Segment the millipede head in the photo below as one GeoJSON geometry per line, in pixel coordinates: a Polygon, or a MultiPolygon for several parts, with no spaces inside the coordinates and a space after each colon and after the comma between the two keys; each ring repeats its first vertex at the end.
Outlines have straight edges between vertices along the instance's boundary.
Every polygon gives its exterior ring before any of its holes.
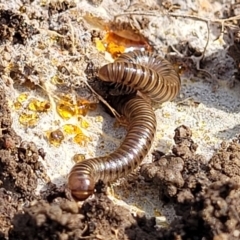
{"type": "Polygon", "coordinates": [[[108,65],[109,65],[112,63],[105,65],[101,67],[98,71],[98,72],[97,76],[103,81],[104,81],[108,82],[112,80],[109,78],[109,72],[108,65]]]}
{"type": "Polygon", "coordinates": [[[68,188],[70,191],[73,198],[77,201],[82,201],[86,199],[91,195],[93,194],[95,186],[95,184],[93,180],[90,175],[84,174],[80,174],[77,172],[72,171],[69,176],[68,181],[68,188]]]}

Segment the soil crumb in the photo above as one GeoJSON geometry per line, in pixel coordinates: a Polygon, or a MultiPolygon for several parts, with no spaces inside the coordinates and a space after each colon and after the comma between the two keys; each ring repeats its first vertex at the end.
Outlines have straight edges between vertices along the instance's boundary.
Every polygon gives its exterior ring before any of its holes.
{"type": "Polygon", "coordinates": [[[21,211],[23,204],[38,198],[34,193],[37,186],[38,176],[37,172],[44,173],[44,169],[39,160],[38,150],[33,142],[22,141],[20,137],[16,135],[15,131],[11,127],[11,121],[10,112],[5,96],[4,90],[0,89],[0,128],[1,132],[0,139],[0,185],[0,197],[1,201],[0,208],[1,215],[0,236],[7,236],[8,230],[11,226],[11,219],[17,211],[21,211]]]}
{"type": "Polygon", "coordinates": [[[16,214],[13,220],[13,227],[10,233],[10,239],[25,239],[27,238],[32,239],[110,239],[156,239],[156,232],[154,227],[155,223],[155,219],[147,219],[143,216],[134,217],[127,209],[116,205],[103,193],[97,194],[95,198],[87,200],[81,207],[76,203],[62,198],[56,198],[51,204],[43,200],[37,202],[33,202],[29,207],[25,209],[25,213],[16,214]]]}
{"type": "Polygon", "coordinates": [[[239,239],[240,235],[240,229],[239,188],[239,176],[240,144],[238,138],[229,143],[223,142],[221,147],[208,162],[203,156],[196,154],[197,146],[192,139],[192,132],[187,126],[180,126],[175,131],[174,139],[176,144],[172,150],[172,154],[167,155],[157,152],[154,153],[154,162],[149,164],[144,164],[141,169],[141,173],[144,177],[146,181],[151,182],[158,186],[160,198],[166,201],[169,201],[174,204],[177,215],[182,218],[173,221],[165,234],[171,239],[239,239]]]}
{"type": "Polygon", "coordinates": [[[31,25],[27,23],[27,22],[21,14],[14,13],[14,11],[1,9],[0,12],[0,42],[6,41],[10,41],[13,44],[18,44],[16,43],[25,44],[27,39],[31,38],[31,36],[38,33],[38,30],[37,30],[31,25]]]}

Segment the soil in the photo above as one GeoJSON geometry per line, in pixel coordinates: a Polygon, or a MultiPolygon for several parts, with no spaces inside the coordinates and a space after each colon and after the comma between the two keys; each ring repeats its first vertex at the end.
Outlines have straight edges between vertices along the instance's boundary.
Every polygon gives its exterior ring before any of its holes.
{"type": "Polygon", "coordinates": [[[160,156],[163,154],[156,152],[154,154],[154,163],[141,165],[141,173],[148,182],[153,182],[158,188],[160,198],[165,199],[166,203],[170,201],[174,203],[177,214],[182,218],[171,223],[168,235],[169,239],[174,236],[178,236],[178,239],[213,239],[239,239],[240,235],[239,227],[240,227],[238,202],[239,202],[240,173],[239,169],[240,165],[239,159],[240,143],[238,138],[227,144],[225,141],[212,158],[208,162],[203,156],[196,154],[197,146],[191,138],[192,134],[190,129],[185,126],[180,126],[175,131],[175,135],[174,139],[176,144],[172,150],[172,154],[160,156]]]}
{"type": "MultiPolygon", "coordinates": [[[[77,203],[68,199],[64,186],[56,187],[46,176],[46,172],[39,158],[44,159],[44,149],[38,149],[35,143],[26,141],[16,134],[12,126],[10,111],[4,88],[0,88],[0,235],[0,239],[31,239],[48,240],[59,239],[63,240],[78,239],[115,239],[148,240],[160,239],[173,240],[190,239],[199,240],[203,239],[226,240],[240,239],[240,137],[228,142],[223,142],[220,148],[215,153],[209,161],[202,155],[196,153],[198,146],[192,139],[192,130],[183,124],[176,129],[174,138],[175,144],[170,155],[157,151],[153,152],[153,162],[142,165],[140,173],[146,181],[166,204],[173,204],[178,217],[166,228],[157,228],[156,218],[148,218],[143,214],[132,214],[127,208],[115,204],[108,196],[106,192],[106,187],[99,183],[96,194],[82,203],[77,203]],[[48,190],[38,195],[34,194],[40,178],[48,179],[48,190]]],[[[11,11],[0,10],[0,41],[7,41],[11,44],[26,44],[27,39],[38,32],[33,26],[23,23],[22,16],[11,11]]],[[[50,4],[49,15],[74,7],[64,2],[58,9],[50,4]]],[[[41,16],[32,16],[35,20],[42,21],[41,16]]],[[[98,5],[102,1],[91,1],[93,5],[98,5]]],[[[233,57],[239,65],[239,58],[236,54],[233,57]]],[[[238,38],[236,37],[235,47],[239,48],[238,38]]],[[[16,79],[16,74],[12,74],[12,78],[16,79]]],[[[18,77],[24,75],[19,73],[18,77]]]]}

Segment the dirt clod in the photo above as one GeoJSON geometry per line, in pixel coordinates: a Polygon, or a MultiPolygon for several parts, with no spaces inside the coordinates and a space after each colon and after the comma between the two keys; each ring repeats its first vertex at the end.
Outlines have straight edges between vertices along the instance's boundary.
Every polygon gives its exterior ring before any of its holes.
{"type": "Polygon", "coordinates": [[[143,165],[141,169],[141,173],[147,181],[151,181],[160,188],[160,198],[168,197],[175,202],[175,208],[178,215],[183,217],[179,220],[175,220],[171,225],[168,232],[164,233],[169,237],[178,236],[178,239],[191,239],[192,236],[197,236],[193,239],[200,239],[204,238],[211,239],[238,239],[239,235],[240,214],[239,203],[240,186],[239,183],[239,154],[240,148],[239,139],[234,140],[228,144],[224,142],[216,154],[207,162],[204,157],[195,153],[197,146],[192,139],[191,130],[185,126],[180,126],[175,131],[174,139],[176,144],[172,149],[173,155],[162,155],[152,163],[143,165]]]}
{"type": "Polygon", "coordinates": [[[38,161],[38,150],[34,143],[24,142],[24,141],[20,143],[20,139],[11,127],[11,118],[4,91],[1,88],[0,93],[0,107],[2,115],[0,117],[0,127],[2,131],[0,139],[0,180],[1,184],[0,195],[1,202],[0,207],[2,225],[0,227],[1,234],[6,237],[8,235],[8,231],[11,226],[11,220],[17,212],[22,211],[22,205],[37,198],[34,193],[37,186],[38,175],[37,175],[36,171],[43,168],[38,161]]]}
{"type": "Polygon", "coordinates": [[[14,11],[1,9],[0,12],[0,42],[8,40],[14,44],[18,43],[25,44],[27,39],[31,37],[34,33],[35,34],[39,32],[31,25],[27,24],[22,15],[12,12],[14,11]]]}

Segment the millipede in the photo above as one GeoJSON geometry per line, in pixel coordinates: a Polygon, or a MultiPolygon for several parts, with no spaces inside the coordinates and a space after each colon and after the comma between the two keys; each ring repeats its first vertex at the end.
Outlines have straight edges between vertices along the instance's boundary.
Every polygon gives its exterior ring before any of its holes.
{"type": "Polygon", "coordinates": [[[123,54],[113,63],[106,64],[98,70],[98,77],[103,81],[116,83],[121,86],[125,86],[127,90],[127,95],[115,97],[113,103],[113,107],[121,114],[125,117],[129,124],[127,134],[122,144],[112,153],[106,156],[87,159],[74,165],[69,174],[68,179],[68,187],[73,198],[81,201],[86,199],[94,193],[95,185],[100,179],[105,183],[112,182],[117,179],[127,175],[140,165],[150,149],[153,142],[156,130],[156,117],[150,103],[135,93],[138,91],[142,94],[147,96],[152,100],[160,103],[172,100],[179,93],[181,82],[178,74],[171,63],[154,53],[138,51],[132,52],[123,54]]]}
{"type": "Polygon", "coordinates": [[[135,91],[138,91],[148,96],[153,101],[161,103],[173,100],[180,91],[180,84],[181,84],[179,76],[172,64],[158,55],[157,53],[152,53],[144,51],[133,51],[131,52],[122,54],[114,63],[110,63],[100,68],[98,74],[99,78],[104,81],[117,83],[123,86],[128,87],[128,93],[135,91]]]}

